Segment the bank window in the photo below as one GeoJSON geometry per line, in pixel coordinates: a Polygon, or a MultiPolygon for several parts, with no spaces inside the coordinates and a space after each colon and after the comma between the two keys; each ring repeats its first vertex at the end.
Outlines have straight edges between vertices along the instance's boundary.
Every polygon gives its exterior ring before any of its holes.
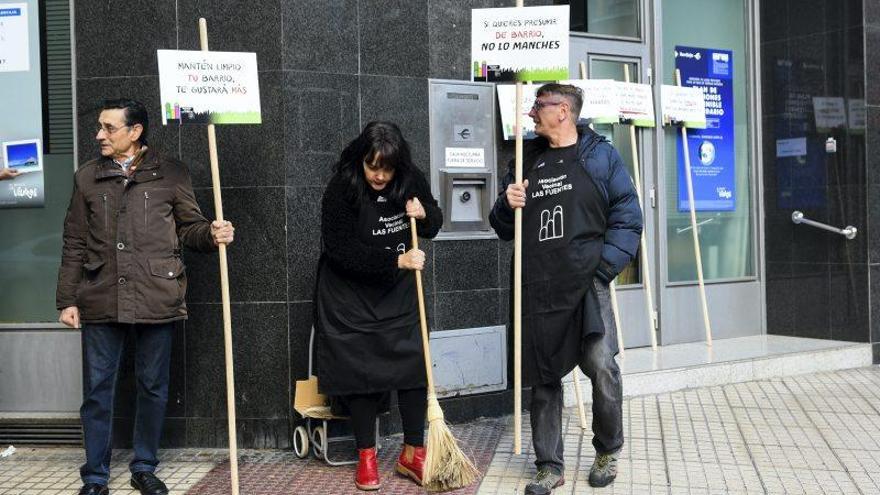
{"type": "Polygon", "coordinates": [[[641,39],[640,20],[640,0],[554,0],[556,5],[570,5],[570,31],[600,36],[641,39]]]}
{"type": "Polygon", "coordinates": [[[18,175],[0,181],[0,285],[4,290],[0,303],[0,325],[55,322],[59,316],[55,306],[55,287],[61,252],[63,221],[71,193],[74,168],[71,63],[70,0],[23,0],[12,4],[6,4],[0,17],[0,52],[14,55],[4,58],[0,79],[0,168],[17,169],[18,175]]]}

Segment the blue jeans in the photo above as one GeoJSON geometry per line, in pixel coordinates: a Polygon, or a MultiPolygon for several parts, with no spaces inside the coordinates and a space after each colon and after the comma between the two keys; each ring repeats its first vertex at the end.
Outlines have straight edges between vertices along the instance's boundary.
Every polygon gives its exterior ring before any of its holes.
{"type": "Polygon", "coordinates": [[[117,377],[127,335],[133,339],[136,346],[135,367],[137,396],[133,443],[134,455],[129,467],[132,473],[144,471],[154,472],[159,462],[157,456],[168,397],[169,370],[174,324],[170,323],[162,324],[109,324],[83,324],[81,333],[83,357],[83,402],[80,412],[83,427],[86,461],[79,469],[83,483],[108,484],[111,458],[113,408],[117,377]]]}
{"type": "MultiPolygon", "coordinates": [[[[614,358],[618,352],[617,337],[610,300],[609,287],[594,278],[594,285],[599,301],[605,329],[604,334],[593,334],[586,337],[582,344],[580,367],[592,382],[593,446],[598,454],[614,453],[622,447],[624,440],[622,418],[622,383],[620,369],[614,358]]],[[[563,388],[560,380],[533,387],[530,411],[533,445],[536,455],[536,465],[538,469],[547,468],[558,474],[562,474],[564,466],[563,455],[564,436],[562,430],[563,388]]]]}

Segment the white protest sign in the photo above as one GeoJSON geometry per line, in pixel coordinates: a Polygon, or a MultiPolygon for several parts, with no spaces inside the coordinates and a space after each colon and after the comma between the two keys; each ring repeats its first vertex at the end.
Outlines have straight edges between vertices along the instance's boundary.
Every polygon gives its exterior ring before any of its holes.
{"type": "Polygon", "coordinates": [[[214,124],[261,124],[261,112],[256,53],[195,51],[157,50],[163,125],[169,120],[177,120],[181,123],[214,124]]]}
{"type": "Polygon", "coordinates": [[[472,80],[494,82],[555,81],[569,78],[569,5],[532,7],[477,9],[472,9],[472,80]]]}
{"type": "Polygon", "coordinates": [[[845,105],[845,101],[843,97],[813,97],[813,104],[816,129],[829,129],[839,127],[843,127],[847,125],[847,119],[845,105]]]}
{"type": "Polygon", "coordinates": [[[30,37],[28,29],[28,5],[24,3],[0,3],[0,72],[30,71],[30,56],[29,45],[30,37]]]}
{"type": "MultiPolygon", "coordinates": [[[[500,84],[496,86],[498,98],[498,107],[502,122],[502,129],[505,141],[515,139],[516,93],[516,86],[508,84],[504,85],[500,84]]],[[[528,84],[523,84],[522,95],[522,107],[523,117],[521,120],[522,134],[524,139],[530,139],[535,137],[534,128],[534,122],[526,115],[530,110],[534,103],[535,99],[535,92],[540,85],[528,84]]]]}
{"type": "Polygon", "coordinates": [[[484,148],[473,148],[445,147],[445,166],[450,168],[454,167],[463,168],[485,168],[484,148]]]}
{"type": "Polygon", "coordinates": [[[588,120],[592,123],[601,124],[619,122],[619,96],[616,82],[612,80],[590,79],[576,80],[561,81],[561,83],[573,85],[579,87],[583,92],[584,99],[579,118],[588,120]]]}
{"type": "Polygon", "coordinates": [[[705,103],[703,91],[698,87],[690,87],[662,85],[661,90],[661,114],[664,124],[677,123],[689,128],[706,128],[705,103]]]}
{"type": "Polygon", "coordinates": [[[616,84],[618,94],[619,116],[620,120],[627,121],[632,125],[643,127],[655,127],[655,117],[653,95],[653,91],[650,85],[645,84],[618,82],[616,84]]]}
{"type": "Polygon", "coordinates": [[[866,127],[866,104],[865,99],[848,99],[848,128],[858,130],[864,130],[866,127]]]}

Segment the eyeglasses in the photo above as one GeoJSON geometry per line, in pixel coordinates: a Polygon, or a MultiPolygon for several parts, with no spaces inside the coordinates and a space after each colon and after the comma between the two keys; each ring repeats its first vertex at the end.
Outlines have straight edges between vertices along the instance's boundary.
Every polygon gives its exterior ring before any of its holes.
{"type": "Polygon", "coordinates": [[[96,134],[104,131],[107,135],[111,135],[120,130],[126,127],[132,127],[128,125],[125,125],[120,127],[116,127],[109,125],[103,125],[99,124],[94,129],[96,134]]]}
{"type": "Polygon", "coordinates": [[[543,102],[536,100],[535,101],[532,107],[532,110],[539,111],[544,108],[544,107],[549,106],[559,105],[564,103],[563,101],[547,102],[543,102]]]}

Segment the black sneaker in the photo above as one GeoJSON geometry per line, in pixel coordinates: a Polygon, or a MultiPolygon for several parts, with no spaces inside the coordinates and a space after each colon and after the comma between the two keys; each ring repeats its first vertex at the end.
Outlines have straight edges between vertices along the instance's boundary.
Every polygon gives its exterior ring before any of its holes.
{"type": "Polygon", "coordinates": [[[140,491],[141,495],[168,495],[169,491],[164,483],[156,477],[154,473],[145,471],[132,474],[131,483],[130,481],[132,487],[140,491]]]}
{"type": "Polygon", "coordinates": [[[80,490],[78,495],[109,495],[110,493],[108,486],[95,483],[86,483],[80,490]]]}
{"type": "Polygon", "coordinates": [[[557,474],[546,468],[541,468],[525,488],[525,495],[550,495],[553,489],[563,485],[565,482],[563,474],[557,474]]]}
{"type": "Polygon", "coordinates": [[[617,475],[617,464],[619,455],[619,451],[611,454],[597,454],[595,458],[589,474],[589,484],[593,487],[605,487],[614,481],[617,475]]]}

